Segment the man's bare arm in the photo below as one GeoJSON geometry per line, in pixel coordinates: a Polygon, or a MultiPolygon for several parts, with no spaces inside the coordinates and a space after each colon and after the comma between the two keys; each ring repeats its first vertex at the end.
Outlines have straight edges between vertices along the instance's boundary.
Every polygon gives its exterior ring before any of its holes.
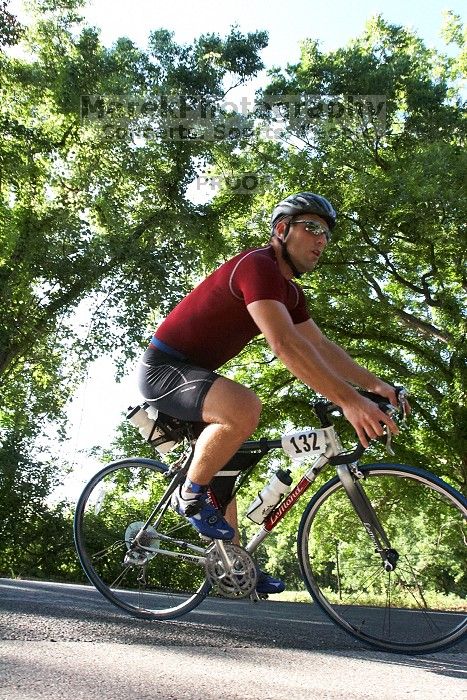
{"type": "Polygon", "coordinates": [[[387,398],[395,407],[397,404],[397,400],[394,388],[363,367],[353,360],[349,354],[338,345],[327,338],[312,319],[300,324],[295,326],[298,332],[313,345],[322,357],[326,358],[326,361],[341,378],[371,392],[377,393],[387,398]]]}
{"type": "Polygon", "coordinates": [[[314,346],[310,339],[299,332],[293,323],[287,310],[283,304],[274,300],[261,300],[249,304],[247,308],[256,324],[265,337],[273,352],[296,377],[304,383],[342,407],[344,413],[355,429],[362,444],[368,447],[368,440],[382,434],[381,422],[385,423],[393,433],[398,433],[397,425],[370,401],[360,396],[348,383],[328,362],[314,346]]]}

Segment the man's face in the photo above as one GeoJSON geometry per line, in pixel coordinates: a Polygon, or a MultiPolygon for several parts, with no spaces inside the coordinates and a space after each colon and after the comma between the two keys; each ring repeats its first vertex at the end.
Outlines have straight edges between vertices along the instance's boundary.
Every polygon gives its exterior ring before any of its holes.
{"type": "MultiPolygon", "coordinates": [[[[315,214],[305,213],[292,217],[289,232],[286,238],[287,250],[299,272],[305,273],[313,270],[320,258],[327,244],[326,232],[329,232],[329,227],[326,221],[321,217],[315,214]],[[306,231],[307,226],[306,222],[315,222],[323,232],[315,231],[306,231]]],[[[279,237],[283,238],[287,225],[287,221],[282,221],[276,226],[276,231],[279,237]]]]}

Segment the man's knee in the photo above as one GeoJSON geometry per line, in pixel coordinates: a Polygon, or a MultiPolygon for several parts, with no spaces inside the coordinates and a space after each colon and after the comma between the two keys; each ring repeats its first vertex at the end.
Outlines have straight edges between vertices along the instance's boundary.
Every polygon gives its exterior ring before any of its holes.
{"type": "Polygon", "coordinates": [[[257,429],[261,413],[262,404],[260,400],[253,391],[247,390],[240,404],[236,406],[232,414],[232,421],[239,432],[241,432],[246,439],[257,429]]]}
{"type": "Polygon", "coordinates": [[[221,377],[211,388],[206,397],[203,409],[203,419],[208,423],[220,423],[228,426],[245,439],[251,435],[257,428],[262,408],[261,401],[253,391],[243,386],[221,377]]]}
{"type": "Polygon", "coordinates": [[[262,404],[258,396],[252,391],[248,390],[248,399],[238,407],[237,419],[240,420],[244,427],[244,431],[248,437],[250,435],[255,431],[258,426],[262,408],[262,404]]]}

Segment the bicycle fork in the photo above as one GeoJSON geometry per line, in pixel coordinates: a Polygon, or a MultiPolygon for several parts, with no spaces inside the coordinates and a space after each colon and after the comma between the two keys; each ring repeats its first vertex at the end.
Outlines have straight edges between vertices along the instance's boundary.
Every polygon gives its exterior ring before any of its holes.
{"type": "Polygon", "coordinates": [[[352,466],[345,464],[337,466],[337,474],[357,515],[361,521],[367,533],[375,546],[375,550],[381,557],[385,571],[390,572],[395,570],[399,556],[398,552],[392,548],[388,537],[383,527],[380,522],[376,513],[361,484],[358,479],[358,470],[355,470],[355,476],[352,472],[352,466]]]}

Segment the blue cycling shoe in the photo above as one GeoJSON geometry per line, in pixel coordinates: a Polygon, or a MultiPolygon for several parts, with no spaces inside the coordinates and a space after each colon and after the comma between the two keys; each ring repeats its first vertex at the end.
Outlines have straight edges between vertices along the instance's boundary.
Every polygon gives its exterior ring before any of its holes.
{"type": "Polygon", "coordinates": [[[256,592],[260,594],[271,594],[283,592],[285,589],[285,583],[281,580],[270,575],[265,572],[258,569],[257,575],[257,579],[256,592]]]}
{"type": "Polygon", "coordinates": [[[234,530],[227,522],[222,515],[208,500],[208,496],[206,492],[197,494],[193,498],[187,499],[182,498],[179,487],[171,497],[171,506],[177,513],[185,517],[196,530],[202,535],[211,539],[232,540],[235,534],[234,530]]]}

